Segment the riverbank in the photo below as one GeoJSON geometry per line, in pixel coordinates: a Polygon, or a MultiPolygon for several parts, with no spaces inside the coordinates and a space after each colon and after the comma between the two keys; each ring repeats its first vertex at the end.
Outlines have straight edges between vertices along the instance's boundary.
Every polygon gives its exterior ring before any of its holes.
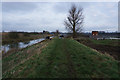
{"type": "Polygon", "coordinates": [[[3,59],[3,78],[117,78],[119,77],[118,66],[118,61],[116,60],[112,57],[108,55],[104,54],[102,54],[84,45],[79,43],[76,41],[72,39],[60,39],[56,38],[52,40],[50,40],[45,42],[45,46],[43,42],[42,44],[44,45],[42,49],[40,47],[41,44],[36,44],[35,46],[31,46],[31,48],[27,48],[24,50],[13,54],[3,59]],[[14,65],[11,65],[12,64],[14,65]]]}

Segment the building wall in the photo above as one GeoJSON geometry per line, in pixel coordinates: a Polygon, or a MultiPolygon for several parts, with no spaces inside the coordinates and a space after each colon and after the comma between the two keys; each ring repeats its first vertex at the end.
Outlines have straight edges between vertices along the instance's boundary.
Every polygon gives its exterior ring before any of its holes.
{"type": "Polygon", "coordinates": [[[92,31],[92,35],[94,36],[98,35],[98,31],[92,31]]]}

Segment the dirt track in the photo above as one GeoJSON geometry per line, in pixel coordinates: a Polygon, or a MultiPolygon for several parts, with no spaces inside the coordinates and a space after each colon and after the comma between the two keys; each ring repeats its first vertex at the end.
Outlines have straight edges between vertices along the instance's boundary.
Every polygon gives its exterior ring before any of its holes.
{"type": "Polygon", "coordinates": [[[66,57],[68,63],[67,66],[69,70],[69,76],[73,77],[74,78],[78,77],[77,76],[74,66],[72,59],[71,61],[71,56],[67,48],[67,42],[66,41],[62,42],[64,43],[63,46],[64,50],[66,54],[65,53],[66,57]]]}

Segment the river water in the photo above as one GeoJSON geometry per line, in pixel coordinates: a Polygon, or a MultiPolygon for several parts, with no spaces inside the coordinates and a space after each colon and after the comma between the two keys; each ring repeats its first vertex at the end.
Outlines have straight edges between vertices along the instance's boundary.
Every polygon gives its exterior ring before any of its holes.
{"type": "Polygon", "coordinates": [[[4,45],[1,46],[0,49],[6,53],[10,50],[13,49],[19,49],[24,48],[31,45],[38,43],[44,40],[45,40],[45,38],[42,38],[38,39],[25,42],[21,42],[15,43],[4,45]]]}

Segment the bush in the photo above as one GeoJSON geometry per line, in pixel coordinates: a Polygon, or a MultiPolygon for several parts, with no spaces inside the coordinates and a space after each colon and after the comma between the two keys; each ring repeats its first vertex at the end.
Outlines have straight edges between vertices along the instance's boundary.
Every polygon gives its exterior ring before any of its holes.
{"type": "Polygon", "coordinates": [[[19,34],[16,32],[9,32],[8,36],[10,37],[8,38],[15,39],[19,38],[19,34]]]}
{"type": "Polygon", "coordinates": [[[23,32],[24,36],[30,37],[28,36],[30,36],[29,33],[25,32],[24,34],[23,32]]]}

